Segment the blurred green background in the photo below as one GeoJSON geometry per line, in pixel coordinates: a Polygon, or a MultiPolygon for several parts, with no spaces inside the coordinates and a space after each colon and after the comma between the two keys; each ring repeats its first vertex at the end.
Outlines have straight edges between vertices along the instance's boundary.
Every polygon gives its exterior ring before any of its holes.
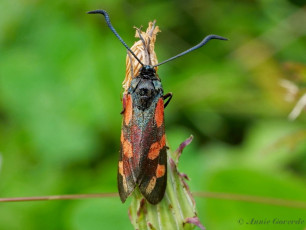
{"type": "MultiPolygon", "coordinates": [[[[86,11],[102,8],[109,12],[114,26],[130,47],[135,40],[133,26],[145,26],[155,18],[162,31],[157,37],[156,52],[160,62],[198,43],[205,35],[216,34],[229,38],[228,42],[213,40],[204,47],[159,68],[159,72],[165,92],[173,92],[174,96],[165,113],[166,132],[171,150],[175,148],[192,133],[195,141],[184,151],[178,168],[192,179],[189,183],[192,191],[206,191],[261,196],[306,201],[306,113],[302,112],[294,121],[289,121],[288,116],[301,96],[305,93],[306,71],[306,18],[305,1],[291,0],[240,0],[142,1],[138,0],[76,1],[0,0],[0,33],[0,197],[117,192],[116,178],[121,120],[121,84],[125,75],[125,49],[108,29],[101,15],[86,15],[86,11]]],[[[82,200],[11,203],[0,203],[0,229],[63,229],[67,230],[100,229],[132,229],[127,213],[129,199],[123,206],[118,197],[82,200]]],[[[272,205],[196,197],[199,217],[208,230],[221,229],[304,229],[306,222],[305,209],[292,208],[272,205]],[[248,222],[251,218],[272,220],[277,217],[282,220],[303,219],[303,225],[257,225],[238,224],[239,219],[248,222]]]]}

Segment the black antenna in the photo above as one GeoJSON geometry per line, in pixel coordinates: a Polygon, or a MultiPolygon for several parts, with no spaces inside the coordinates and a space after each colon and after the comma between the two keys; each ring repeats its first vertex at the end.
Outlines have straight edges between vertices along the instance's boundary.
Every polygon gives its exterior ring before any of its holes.
{"type": "Polygon", "coordinates": [[[115,29],[112,25],[110,21],[110,20],[109,16],[107,12],[103,10],[96,10],[87,12],[89,14],[102,14],[105,18],[107,24],[110,29],[120,41],[126,48],[134,57],[143,67],[144,65],[139,59],[132,51],[119,35],[115,29]]]}
{"type": "Polygon", "coordinates": [[[179,54],[164,61],[153,66],[154,67],[156,67],[160,65],[164,64],[168,62],[184,55],[201,47],[206,44],[209,40],[214,39],[224,40],[228,40],[229,39],[216,35],[209,35],[205,37],[200,43],[193,47],[179,54]]]}

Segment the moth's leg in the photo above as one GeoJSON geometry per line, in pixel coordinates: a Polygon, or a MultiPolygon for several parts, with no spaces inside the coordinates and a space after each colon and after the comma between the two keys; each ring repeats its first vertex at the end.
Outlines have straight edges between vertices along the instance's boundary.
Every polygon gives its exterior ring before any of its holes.
{"type": "Polygon", "coordinates": [[[168,93],[162,96],[163,100],[167,100],[165,99],[170,98],[165,102],[164,107],[165,109],[166,107],[169,103],[172,98],[173,94],[171,92],[169,93],[168,93]]]}

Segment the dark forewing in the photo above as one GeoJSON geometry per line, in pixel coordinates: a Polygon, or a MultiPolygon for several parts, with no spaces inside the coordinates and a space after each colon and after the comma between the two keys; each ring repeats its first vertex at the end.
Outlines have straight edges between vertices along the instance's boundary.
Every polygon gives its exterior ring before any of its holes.
{"type": "Polygon", "coordinates": [[[150,113],[153,115],[145,128],[143,132],[144,137],[141,139],[144,141],[143,146],[143,153],[141,157],[140,164],[140,171],[137,182],[139,186],[140,190],[143,195],[149,202],[153,204],[157,204],[163,197],[165,192],[167,180],[167,154],[165,133],[164,122],[164,106],[162,98],[159,98],[156,105],[155,109],[150,113]]]}
{"type": "Polygon", "coordinates": [[[127,198],[133,191],[136,185],[135,167],[133,165],[133,160],[135,156],[133,154],[133,149],[131,137],[131,127],[133,112],[131,95],[125,95],[123,100],[124,114],[122,123],[121,140],[121,145],[119,158],[118,169],[117,179],[118,185],[118,189],[121,201],[124,203],[127,198]]]}

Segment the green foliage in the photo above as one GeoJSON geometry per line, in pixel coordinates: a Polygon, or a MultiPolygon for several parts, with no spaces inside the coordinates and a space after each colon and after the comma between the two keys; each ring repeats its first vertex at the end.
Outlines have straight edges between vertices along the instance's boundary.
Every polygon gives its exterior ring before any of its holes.
{"type": "MultiPolygon", "coordinates": [[[[305,22],[305,14],[297,0],[265,1],[261,0],[247,1],[159,1],[155,2],[127,1],[76,1],[72,2],[4,0],[0,2],[1,13],[0,18],[0,152],[1,159],[0,178],[0,197],[83,193],[115,192],[121,120],[121,85],[125,72],[125,50],[110,32],[101,18],[85,15],[86,11],[101,8],[108,10],[115,27],[130,46],[135,42],[133,26],[147,25],[148,21],[156,19],[162,31],[157,37],[156,52],[160,61],[190,47],[198,42],[207,34],[217,34],[230,38],[228,42],[212,41],[203,48],[158,68],[165,92],[173,92],[174,96],[165,113],[166,133],[170,146],[173,150],[190,134],[194,134],[194,141],[184,152],[180,161],[179,170],[189,175],[191,191],[207,191],[262,196],[305,201],[306,157],[305,132],[306,116],[304,111],[295,121],[288,121],[288,115],[305,88],[305,22]],[[290,102],[285,100],[287,92],[280,84],[281,79],[297,82],[300,90],[290,102]],[[302,71],[286,70],[286,63],[300,63],[302,71]]],[[[132,229],[127,214],[129,200],[123,206],[118,197],[86,200],[13,203],[0,204],[0,229],[132,229]]],[[[248,222],[251,218],[266,219],[292,219],[305,218],[305,210],[254,203],[197,197],[199,216],[206,229],[303,229],[304,225],[271,225],[253,226],[239,223],[240,218],[248,222]]]]}

